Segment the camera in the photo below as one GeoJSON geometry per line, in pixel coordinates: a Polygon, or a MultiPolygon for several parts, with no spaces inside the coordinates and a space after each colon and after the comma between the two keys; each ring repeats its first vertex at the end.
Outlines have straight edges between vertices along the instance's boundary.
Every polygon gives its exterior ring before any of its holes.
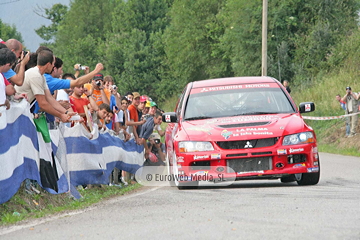
{"type": "Polygon", "coordinates": [[[22,51],[23,53],[23,57],[25,57],[28,53],[29,52],[24,50],[22,51]]]}
{"type": "Polygon", "coordinates": [[[86,66],[82,66],[81,64],[76,64],[80,67],[77,69],[82,70],[86,70],[86,66]]]}
{"type": "Polygon", "coordinates": [[[147,115],[143,115],[143,119],[146,120],[150,117],[150,114],[145,114],[147,115]]]}
{"type": "Polygon", "coordinates": [[[117,88],[117,86],[116,85],[112,85],[112,87],[115,91],[117,88]]]}
{"type": "Polygon", "coordinates": [[[160,139],[154,139],[155,144],[159,144],[160,143],[160,139]]]}
{"type": "Polygon", "coordinates": [[[94,83],[98,86],[101,86],[101,81],[99,80],[94,83]]]}

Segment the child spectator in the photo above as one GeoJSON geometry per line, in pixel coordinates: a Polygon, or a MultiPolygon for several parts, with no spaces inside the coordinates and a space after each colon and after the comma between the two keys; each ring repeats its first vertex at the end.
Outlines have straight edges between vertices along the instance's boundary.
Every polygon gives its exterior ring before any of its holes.
{"type": "MultiPolygon", "coordinates": [[[[160,111],[160,113],[163,113],[159,110],[158,109],[157,104],[153,101],[151,101],[150,104],[149,114],[152,116],[154,116],[156,112],[156,111],[160,111]]],[[[160,124],[161,126],[161,123],[154,126],[154,131],[156,131],[161,135],[159,136],[163,136],[165,135],[165,131],[161,129],[160,124]]]]}
{"type": "MultiPolygon", "coordinates": [[[[108,75],[104,77],[104,88],[111,92],[110,99],[110,110],[111,108],[113,112],[118,111],[117,102],[119,102],[120,96],[121,95],[117,92],[117,88],[114,84],[114,81],[112,76],[108,75]]],[[[114,120],[116,119],[110,119],[110,121],[106,124],[107,128],[112,129],[114,129],[114,120]]]]}
{"type": "Polygon", "coordinates": [[[133,100],[134,96],[132,92],[127,92],[125,95],[125,96],[128,100],[129,101],[129,105],[131,105],[133,100]]]}
{"type": "Polygon", "coordinates": [[[125,141],[129,140],[131,136],[130,137],[131,130],[129,129],[133,127],[131,127],[126,125],[126,122],[129,121],[128,116],[129,118],[128,108],[127,110],[128,105],[128,101],[129,102],[126,97],[123,97],[120,101],[120,108],[117,114],[117,115],[114,128],[115,133],[120,134],[118,133],[123,132],[125,139],[125,141]]]}
{"type": "Polygon", "coordinates": [[[94,111],[91,116],[92,118],[92,122],[96,124],[97,124],[99,129],[104,129],[107,127],[99,120],[105,120],[106,118],[110,113],[113,114],[112,110],[111,110],[109,105],[105,103],[101,103],[96,110],[95,108],[94,111]]]}
{"type": "Polygon", "coordinates": [[[88,89],[88,91],[92,93],[92,97],[95,101],[98,106],[102,104],[103,103],[110,104],[110,96],[111,94],[109,90],[105,88],[104,87],[103,79],[104,80],[103,74],[99,73],[97,73],[93,78],[91,85],[90,83],[84,84],[84,87],[88,89]]]}

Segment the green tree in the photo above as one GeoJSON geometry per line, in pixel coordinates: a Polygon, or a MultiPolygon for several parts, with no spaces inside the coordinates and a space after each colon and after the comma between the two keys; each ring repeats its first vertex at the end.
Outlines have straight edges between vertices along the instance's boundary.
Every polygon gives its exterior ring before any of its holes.
{"type": "MultiPolygon", "coordinates": [[[[269,1],[268,14],[268,75],[273,76],[281,80],[285,79],[290,80],[297,79],[310,80],[322,69],[327,66],[326,62],[334,46],[342,40],[357,28],[357,17],[358,5],[356,0],[329,1],[325,0],[277,0],[269,1]]],[[[232,68],[236,75],[261,75],[261,44],[262,0],[249,2],[244,0],[228,0],[226,5],[220,16],[226,28],[225,33],[221,40],[221,47],[230,58],[232,68]]]]}
{"type": "Polygon", "coordinates": [[[111,73],[115,78],[119,85],[121,92],[132,91],[138,91],[143,94],[147,94],[156,99],[162,99],[165,94],[159,90],[162,83],[161,73],[162,65],[162,61],[165,55],[161,37],[163,31],[169,23],[166,15],[171,5],[172,1],[166,0],[151,0],[147,1],[137,0],[130,0],[125,3],[117,5],[112,14],[112,27],[107,36],[108,42],[101,45],[101,51],[107,56],[104,60],[105,65],[111,68],[111,73]]]}
{"type": "Polygon", "coordinates": [[[101,56],[99,50],[99,45],[107,41],[108,32],[110,32],[111,26],[111,13],[115,6],[116,1],[108,0],[75,0],[70,3],[70,8],[66,14],[58,27],[58,31],[56,34],[56,39],[54,45],[55,54],[62,58],[65,64],[65,71],[70,71],[73,67],[74,64],[78,63],[89,66],[91,68],[95,67],[96,63],[103,60],[107,56],[101,56]]]}
{"type": "Polygon", "coordinates": [[[173,81],[177,81],[177,86],[182,86],[191,81],[206,79],[216,77],[228,76],[232,74],[228,67],[229,63],[219,47],[219,38],[223,33],[223,28],[218,20],[217,15],[226,1],[212,0],[200,0],[196,1],[188,0],[179,0],[174,3],[169,14],[171,20],[171,24],[166,30],[164,34],[165,51],[170,72],[169,76],[173,81]]]}
{"type": "Polygon", "coordinates": [[[15,26],[11,26],[5,23],[4,24],[0,18],[0,38],[6,41],[9,39],[16,39],[20,41],[20,42],[24,42],[23,41],[21,34],[17,31],[15,26]]]}
{"type": "Polygon", "coordinates": [[[59,26],[64,17],[67,12],[68,8],[66,5],[58,4],[54,4],[51,8],[47,8],[41,9],[41,8],[37,11],[36,12],[39,16],[43,17],[51,21],[51,25],[47,26],[43,25],[39,28],[34,30],[40,37],[46,41],[54,40],[56,34],[59,26]],[[40,14],[43,10],[45,13],[45,15],[40,14]]]}

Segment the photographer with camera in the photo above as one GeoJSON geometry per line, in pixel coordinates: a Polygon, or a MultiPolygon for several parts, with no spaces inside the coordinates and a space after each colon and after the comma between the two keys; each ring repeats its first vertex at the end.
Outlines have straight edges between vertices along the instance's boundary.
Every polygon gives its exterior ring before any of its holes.
{"type": "Polygon", "coordinates": [[[165,144],[161,143],[160,136],[158,133],[154,133],[150,135],[149,140],[147,143],[149,150],[149,157],[145,159],[144,165],[147,166],[165,166],[165,155],[166,151],[165,144]]]}
{"type": "Polygon", "coordinates": [[[17,61],[13,67],[15,68],[17,64],[18,65],[16,73],[12,68],[7,71],[3,73],[4,77],[11,83],[14,85],[22,86],[22,85],[24,81],[25,73],[25,67],[28,62],[29,62],[30,58],[30,53],[26,51],[23,51],[23,46],[21,42],[15,39],[8,39],[5,44],[7,48],[11,50],[16,56],[17,61]]]}
{"type": "Polygon", "coordinates": [[[84,84],[84,87],[88,89],[89,93],[91,96],[95,101],[98,106],[103,103],[110,104],[110,96],[111,94],[109,90],[105,88],[104,87],[104,78],[102,73],[97,73],[93,78],[92,83],[90,84],[84,84]]]}
{"type": "MultiPolygon", "coordinates": [[[[342,99],[341,99],[346,105],[346,114],[348,114],[357,113],[358,111],[358,101],[357,101],[359,97],[356,93],[352,92],[352,90],[350,86],[346,87],[346,93],[342,99]]],[[[354,137],[352,136],[356,135],[356,128],[358,115],[354,115],[349,117],[350,119],[350,134],[347,136],[349,137],[354,137]]]]}
{"type": "Polygon", "coordinates": [[[141,130],[139,136],[139,144],[143,144],[145,149],[145,159],[149,158],[150,149],[149,149],[147,144],[146,142],[149,138],[153,132],[155,125],[161,124],[162,120],[162,116],[161,112],[157,111],[156,112],[154,116],[149,118],[141,127],[141,130]]]}

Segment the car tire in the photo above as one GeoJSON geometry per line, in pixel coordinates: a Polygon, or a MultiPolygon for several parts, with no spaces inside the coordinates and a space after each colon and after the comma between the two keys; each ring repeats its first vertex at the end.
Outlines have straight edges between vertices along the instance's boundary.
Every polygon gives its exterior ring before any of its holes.
{"type": "Polygon", "coordinates": [[[294,174],[292,174],[281,178],[280,180],[282,183],[286,183],[295,182],[296,180],[294,174]]]}
{"type": "Polygon", "coordinates": [[[179,190],[195,189],[198,189],[199,182],[197,181],[191,181],[193,182],[185,183],[178,183],[177,187],[178,187],[179,190]]]}
{"type": "MultiPolygon", "coordinates": [[[[172,186],[176,186],[179,190],[192,189],[197,189],[198,187],[199,182],[198,181],[186,182],[179,182],[176,176],[178,176],[178,171],[176,162],[174,162],[174,161],[176,158],[177,157],[173,156],[173,163],[172,170],[173,170],[171,174],[172,174],[172,179],[175,181],[171,181],[170,184],[172,186]]],[[[169,170],[170,172],[170,169],[169,170]]]]}
{"type": "Polygon", "coordinates": [[[167,152],[166,156],[166,160],[167,172],[168,176],[171,176],[169,183],[169,184],[171,187],[175,187],[176,186],[174,180],[174,178],[175,180],[174,175],[171,170],[171,167],[169,157],[167,152]]]}
{"type": "Polygon", "coordinates": [[[318,166],[319,170],[318,172],[311,173],[307,173],[297,174],[295,175],[296,179],[298,185],[316,185],[319,181],[320,177],[320,162],[318,162],[319,164],[318,166]]]}

